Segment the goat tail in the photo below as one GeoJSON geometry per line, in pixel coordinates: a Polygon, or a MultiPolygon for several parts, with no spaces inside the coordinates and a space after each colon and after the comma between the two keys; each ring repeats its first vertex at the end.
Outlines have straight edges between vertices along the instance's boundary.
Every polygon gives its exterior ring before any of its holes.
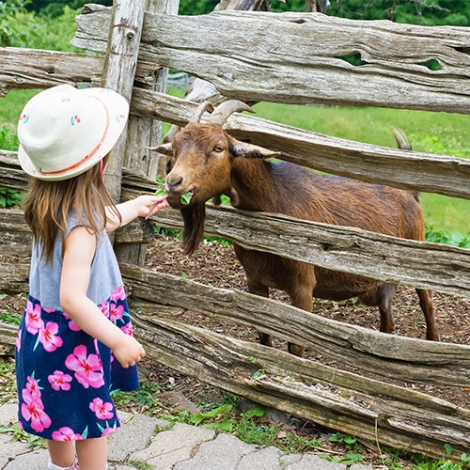
{"type": "MultiPolygon", "coordinates": [[[[395,128],[393,128],[393,131],[395,139],[397,143],[398,148],[403,150],[410,151],[412,150],[412,147],[407,135],[403,129],[395,128]]],[[[411,193],[417,202],[419,202],[419,192],[415,190],[410,190],[409,192],[411,193]]]]}
{"type": "Polygon", "coordinates": [[[191,256],[196,251],[203,237],[204,233],[205,207],[205,203],[195,203],[181,209],[181,213],[184,223],[183,240],[182,242],[184,255],[191,256]]]}

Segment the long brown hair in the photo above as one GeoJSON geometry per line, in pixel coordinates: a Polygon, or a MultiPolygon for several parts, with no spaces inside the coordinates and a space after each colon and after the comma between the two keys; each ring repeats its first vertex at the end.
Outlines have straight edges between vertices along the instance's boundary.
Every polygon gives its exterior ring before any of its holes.
{"type": "MultiPolygon", "coordinates": [[[[103,182],[99,163],[85,172],[73,178],[62,181],[46,181],[32,178],[29,188],[28,195],[24,203],[24,211],[25,219],[33,233],[35,240],[42,243],[44,248],[43,255],[48,263],[52,261],[54,247],[58,233],[64,240],[67,227],[67,218],[71,210],[75,209],[81,224],[89,227],[90,231],[99,235],[105,230],[107,218],[106,213],[106,207],[110,208],[121,222],[121,217],[103,182]]],[[[109,157],[109,153],[103,160],[104,166],[109,157]]]]}

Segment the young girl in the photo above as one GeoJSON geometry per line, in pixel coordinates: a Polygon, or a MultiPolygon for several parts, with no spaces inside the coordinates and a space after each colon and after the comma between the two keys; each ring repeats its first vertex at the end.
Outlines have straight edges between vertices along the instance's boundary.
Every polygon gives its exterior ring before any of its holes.
{"type": "Polygon", "coordinates": [[[18,333],[16,359],[20,425],[25,431],[46,438],[50,457],[49,470],[71,469],[100,470],[107,468],[107,437],[121,426],[110,394],[116,390],[129,391],[138,388],[137,363],[145,354],[143,347],[133,336],[128,307],[118,266],[111,243],[106,234],[140,216],[152,215],[167,204],[163,197],[141,196],[116,206],[105,189],[102,178],[108,155],[125,127],[129,108],[127,101],[117,93],[107,89],[93,88],[78,90],[70,85],[60,85],[39,93],[28,102],[21,115],[18,127],[19,157],[22,168],[33,177],[24,207],[26,220],[34,234],[30,276],[30,290],[24,317],[18,333]]]}

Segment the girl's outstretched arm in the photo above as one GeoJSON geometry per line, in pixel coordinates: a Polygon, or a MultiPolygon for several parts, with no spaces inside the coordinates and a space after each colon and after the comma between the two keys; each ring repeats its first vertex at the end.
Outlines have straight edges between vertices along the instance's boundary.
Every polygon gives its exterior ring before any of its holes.
{"type": "Polygon", "coordinates": [[[77,226],[70,233],[65,241],[63,263],[60,286],[60,301],[64,310],[81,329],[107,346],[111,348],[116,358],[123,367],[132,366],[145,355],[144,349],[136,339],[126,334],[106,318],[97,305],[86,296],[90,280],[91,266],[97,243],[95,234],[90,232],[88,228],[83,226],[77,226]]]}
{"type": "Polygon", "coordinates": [[[130,222],[139,216],[144,217],[148,217],[153,214],[164,208],[167,204],[166,198],[161,196],[142,195],[136,198],[117,205],[116,207],[121,215],[122,221],[121,225],[119,222],[110,210],[108,212],[108,219],[106,227],[106,231],[110,232],[130,222]]]}

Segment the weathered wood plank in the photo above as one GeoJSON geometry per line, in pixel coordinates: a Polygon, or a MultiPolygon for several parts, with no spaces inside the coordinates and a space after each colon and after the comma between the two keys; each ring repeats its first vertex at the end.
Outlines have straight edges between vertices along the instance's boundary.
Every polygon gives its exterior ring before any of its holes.
{"type": "Polygon", "coordinates": [[[452,445],[452,460],[459,461],[461,454],[467,451],[470,444],[469,424],[470,412],[441,400],[399,387],[388,385],[295,357],[280,351],[218,335],[210,331],[161,319],[157,314],[153,316],[134,315],[134,324],[137,337],[143,342],[148,357],[202,381],[257,402],[298,415],[328,427],[366,439],[377,440],[382,444],[421,453],[436,458],[442,457],[444,444],[452,445]],[[253,374],[261,369],[266,375],[266,380],[255,380],[253,374]]]}
{"type": "MultiPolygon", "coordinates": [[[[470,113],[470,79],[468,69],[470,58],[466,53],[470,45],[470,33],[466,28],[450,27],[426,27],[381,21],[361,21],[338,18],[316,13],[216,11],[208,15],[194,16],[146,15],[140,55],[141,59],[188,72],[213,83],[224,96],[239,98],[246,101],[269,101],[295,104],[316,103],[340,105],[372,106],[463,113],[470,113]],[[354,66],[345,61],[342,56],[360,54],[364,65],[354,66]],[[433,58],[439,62],[442,70],[432,71],[425,64],[433,58]]],[[[104,32],[109,27],[108,10],[101,9],[98,15],[81,15],[77,18],[78,30],[72,42],[75,46],[100,52],[104,50],[104,32]]]]}
{"type": "MultiPolygon", "coordinates": [[[[112,89],[124,96],[130,104],[132,96],[136,66],[142,31],[146,0],[123,0],[113,4],[110,24],[107,29],[107,46],[100,86],[112,89]]],[[[126,126],[110,153],[110,157],[104,175],[104,182],[112,199],[117,203],[120,201],[122,171],[125,153],[128,122],[126,126]]]]}
{"type": "MultiPolygon", "coordinates": [[[[152,158],[152,151],[148,149],[161,141],[162,122],[151,117],[146,117],[130,114],[127,129],[126,144],[123,162],[123,166],[127,168],[142,170],[151,179],[155,180],[157,172],[158,162],[158,158],[152,158]]],[[[126,244],[125,245],[115,246],[116,255],[119,260],[142,266],[144,265],[146,253],[146,245],[126,244]]],[[[178,14],[179,0],[147,0],[145,10],[153,13],[174,14],[178,14]]],[[[168,69],[164,68],[159,70],[155,73],[153,82],[142,85],[147,89],[159,92],[165,92],[168,72],[168,69]]]]}
{"type": "Polygon", "coordinates": [[[13,356],[15,351],[15,347],[17,332],[18,328],[12,325],[7,324],[0,321],[0,356],[13,356]]]}
{"type": "Polygon", "coordinates": [[[290,342],[305,346],[326,356],[364,371],[409,382],[427,382],[436,384],[468,387],[470,380],[468,369],[470,365],[470,346],[427,341],[386,334],[328,319],[279,302],[236,290],[219,289],[188,280],[121,263],[120,267],[126,283],[131,289],[132,296],[150,302],[190,309],[219,320],[250,326],[290,342]]]}
{"type": "Polygon", "coordinates": [[[30,268],[29,264],[13,264],[0,262],[0,271],[2,274],[0,277],[0,291],[1,293],[14,295],[20,293],[27,293],[29,289],[29,276],[30,268]]]}
{"type": "MultiPolygon", "coordinates": [[[[99,86],[103,70],[104,56],[87,55],[83,54],[7,47],[8,48],[0,48],[0,97],[5,97],[10,90],[21,89],[41,89],[65,83],[72,85],[83,82],[90,82],[95,86],[99,86]]],[[[139,61],[136,68],[136,83],[147,84],[155,81],[155,72],[161,68],[158,64],[139,61]]]]}
{"type": "Polygon", "coordinates": [[[0,256],[3,261],[9,260],[11,261],[19,257],[27,263],[30,257],[32,238],[32,233],[25,221],[22,210],[4,209],[0,209],[0,256]]]}

